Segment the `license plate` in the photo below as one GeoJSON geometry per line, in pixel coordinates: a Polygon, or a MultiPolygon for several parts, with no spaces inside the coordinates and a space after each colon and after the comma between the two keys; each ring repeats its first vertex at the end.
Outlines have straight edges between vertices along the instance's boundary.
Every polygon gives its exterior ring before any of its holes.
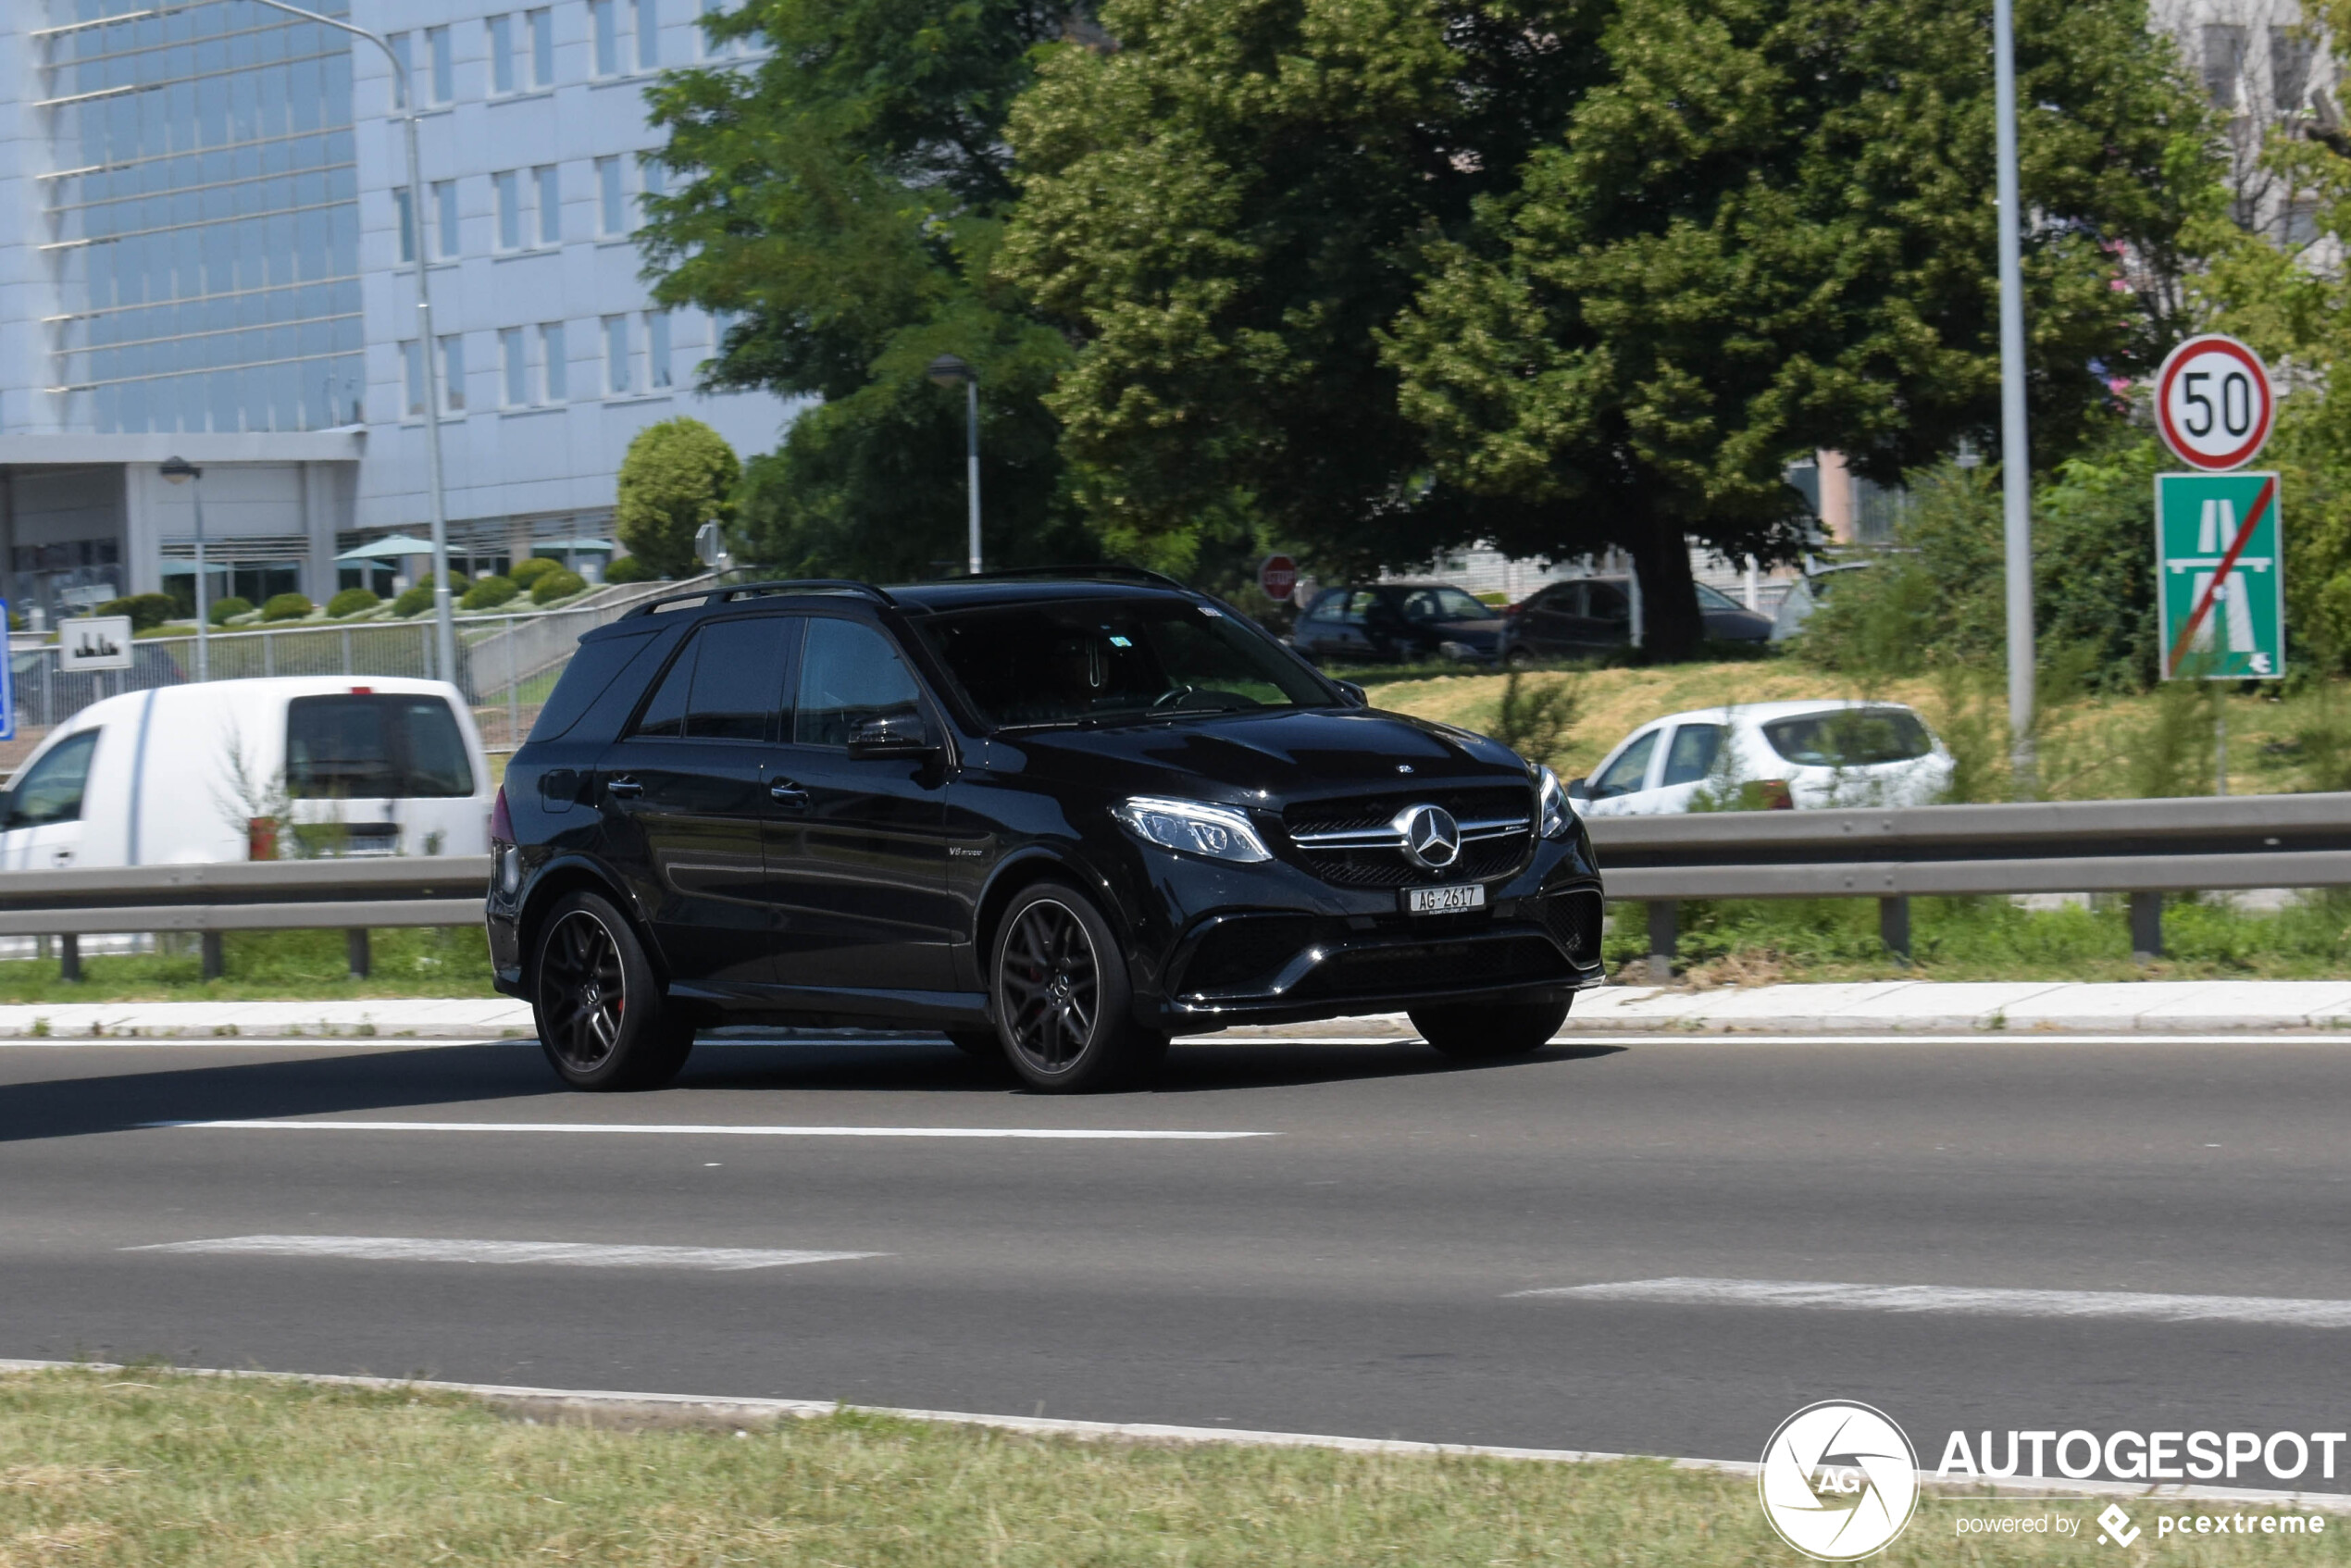
{"type": "Polygon", "coordinates": [[[1482,884],[1406,889],[1406,909],[1412,914],[1452,913],[1484,908],[1486,902],[1486,890],[1482,884]]]}

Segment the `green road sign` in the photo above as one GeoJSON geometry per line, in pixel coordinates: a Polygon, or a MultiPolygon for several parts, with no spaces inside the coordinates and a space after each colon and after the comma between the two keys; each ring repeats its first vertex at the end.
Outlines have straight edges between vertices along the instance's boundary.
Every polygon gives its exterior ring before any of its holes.
{"type": "Polygon", "coordinates": [[[2284,675],[2283,560],[2278,474],[2239,471],[2222,474],[2162,473],[2156,478],[2158,595],[2164,678],[2277,678],[2284,675]]]}

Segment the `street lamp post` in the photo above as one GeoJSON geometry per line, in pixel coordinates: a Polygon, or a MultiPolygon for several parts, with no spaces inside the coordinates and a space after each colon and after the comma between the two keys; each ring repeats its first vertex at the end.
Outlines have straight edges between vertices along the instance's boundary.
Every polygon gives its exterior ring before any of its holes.
{"type": "Polygon", "coordinates": [[[208,680],[208,621],[205,526],[201,497],[201,469],[176,454],[160,466],[161,476],[173,485],[193,484],[191,492],[194,516],[194,601],[196,626],[196,679],[200,682],[208,680]]]}
{"type": "Polygon", "coordinates": [[[967,433],[968,572],[979,576],[982,566],[978,420],[976,396],[977,374],[969,364],[952,354],[940,355],[929,365],[927,374],[934,383],[948,387],[961,382],[966,392],[967,433]]]}
{"type": "Polygon", "coordinates": [[[2036,791],[2034,740],[2035,666],[2029,444],[2027,424],[2025,344],[2021,268],[2021,216],[2012,0],[1995,0],[1996,131],[1999,317],[2001,361],[2006,637],[2012,771],[2017,796],[2030,799],[2036,791]]]}
{"type": "Polygon", "coordinates": [[[454,681],[456,677],[453,611],[448,585],[447,528],[442,440],[442,404],[428,274],[429,251],[427,212],[418,169],[417,99],[405,67],[384,37],[338,19],[279,0],[253,0],[256,4],[340,31],[375,44],[392,65],[400,103],[404,106],[404,127],[410,224],[415,242],[419,342],[423,370],[430,504],[436,665],[441,678],[454,681]]]}

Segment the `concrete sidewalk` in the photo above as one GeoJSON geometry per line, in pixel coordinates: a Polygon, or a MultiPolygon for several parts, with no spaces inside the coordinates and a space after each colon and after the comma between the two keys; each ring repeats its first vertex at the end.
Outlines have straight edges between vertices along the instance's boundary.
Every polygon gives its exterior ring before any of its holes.
{"type": "MultiPolygon", "coordinates": [[[[1944,1034],[1985,1032],[2154,1035],[2351,1030],[2351,981],[2016,982],[1962,983],[1900,981],[1796,985],[1705,990],[1613,986],[1580,994],[1566,1033],[1944,1034]]],[[[0,1039],[530,1039],[534,1035],[529,1007],[514,1000],[381,1000],[324,1002],[48,1003],[0,1007],[0,1039]]],[[[1411,1023],[1399,1014],[1275,1027],[1234,1029],[1226,1038],[1411,1039],[1411,1023]]]]}

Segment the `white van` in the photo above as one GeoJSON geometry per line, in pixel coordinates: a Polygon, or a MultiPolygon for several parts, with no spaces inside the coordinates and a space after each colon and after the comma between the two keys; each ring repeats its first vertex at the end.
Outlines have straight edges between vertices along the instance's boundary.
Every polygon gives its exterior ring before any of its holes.
{"type": "Polygon", "coordinates": [[[244,861],[275,823],[287,824],[296,842],[275,845],[276,854],[485,854],[494,789],[477,726],[459,691],[445,682],[375,677],[296,677],[174,685],[112,697],[80,710],[45,738],[0,797],[0,870],[244,861]]]}

